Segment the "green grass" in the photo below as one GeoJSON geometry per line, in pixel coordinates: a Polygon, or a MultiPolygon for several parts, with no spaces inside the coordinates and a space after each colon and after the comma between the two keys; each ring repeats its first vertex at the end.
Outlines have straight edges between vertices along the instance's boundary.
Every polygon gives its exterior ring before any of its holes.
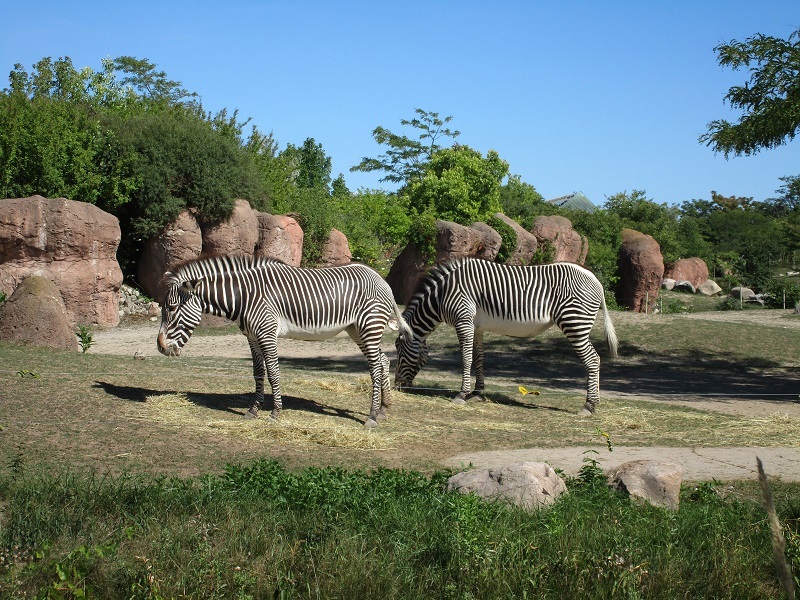
{"type": "MultiPolygon", "coordinates": [[[[2,471],[0,478],[0,597],[76,597],[79,592],[92,597],[163,598],[623,598],[782,598],[771,562],[769,534],[763,511],[748,497],[713,484],[684,489],[680,511],[674,512],[634,503],[608,490],[590,469],[569,483],[570,491],[548,510],[529,512],[444,491],[444,472],[428,477],[411,471],[391,470],[364,471],[335,468],[289,470],[267,460],[228,467],[222,475],[184,479],[121,475],[115,476],[69,471],[53,474],[27,470],[24,460],[2,471]]],[[[800,486],[781,487],[779,511],[791,531],[797,526],[800,486]]],[[[798,547],[790,543],[788,558],[799,568],[798,547]]]]}

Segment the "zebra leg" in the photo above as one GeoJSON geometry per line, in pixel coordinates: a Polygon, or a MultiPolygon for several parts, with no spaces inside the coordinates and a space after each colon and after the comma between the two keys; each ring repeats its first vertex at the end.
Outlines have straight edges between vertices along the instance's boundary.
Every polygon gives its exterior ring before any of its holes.
{"type": "Polygon", "coordinates": [[[366,319],[366,324],[359,323],[346,329],[348,334],[357,344],[368,361],[372,383],[372,390],[370,414],[364,424],[367,429],[377,427],[378,421],[387,418],[382,408],[389,405],[383,402],[383,393],[389,384],[388,360],[380,349],[380,343],[384,327],[372,332],[366,327],[370,320],[366,319]]]}
{"type": "Polygon", "coordinates": [[[263,356],[257,342],[248,339],[252,357],[253,367],[253,375],[255,382],[255,392],[256,400],[245,415],[246,418],[257,418],[260,409],[264,399],[264,390],[265,364],[263,356]]]}
{"type": "Polygon", "coordinates": [[[585,404],[578,414],[581,416],[590,416],[594,414],[599,403],[599,383],[600,357],[591,343],[589,339],[589,330],[581,330],[575,331],[565,328],[562,329],[585,366],[587,373],[587,395],[585,404]]]}
{"type": "Polygon", "coordinates": [[[382,375],[381,402],[381,406],[378,413],[379,420],[387,418],[386,411],[392,405],[392,400],[390,378],[390,363],[388,357],[381,351],[380,358],[381,364],[383,371],[382,375]]]}
{"type": "Polygon", "coordinates": [[[476,373],[476,382],[475,389],[468,396],[468,398],[478,398],[483,399],[485,390],[484,373],[484,364],[483,335],[483,331],[477,329],[474,334],[473,349],[473,362],[476,373]]]}
{"type": "Polygon", "coordinates": [[[475,333],[472,320],[458,322],[455,327],[459,342],[462,358],[462,381],[461,390],[452,400],[453,403],[461,405],[466,404],[466,399],[471,390],[471,374],[473,354],[474,337],[475,333]]]}

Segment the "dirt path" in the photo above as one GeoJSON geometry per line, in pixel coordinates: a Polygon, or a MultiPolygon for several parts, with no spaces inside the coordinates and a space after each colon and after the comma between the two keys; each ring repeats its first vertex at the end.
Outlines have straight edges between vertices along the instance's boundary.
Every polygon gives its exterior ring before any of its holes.
{"type": "MultiPolygon", "coordinates": [[[[586,456],[590,456],[606,469],[630,460],[649,459],[667,460],[681,465],[686,481],[750,479],[755,478],[756,456],[761,458],[770,476],[789,481],[800,481],[800,448],[759,448],[747,447],[723,448],[616,447],[610,454],[605,447],[591,448],[568,447],[564,448],[531,448],[508,451],[495,451],[468,453],[441,459],[442,465],[454,467],[471,464],[478,468],[522,461],[543,461],[555,465],[572,475],[577,474],[586,456]]],[[[688,405],[699,409],[746,416],[778,414],[800,419],[800,387],[795,374],[785,377],[770,375],[774,380],[771,390],[784,393],[778,401],[765,397],[749,399],[746,393],[732,401],[729,394],[718,399],[702,394],[682,400],[668,399],[671,403],[688,405]],[[796,392],[797,397],[787,395],[796,392]]],[[[155,344],[159,323],[141,319],[126,319],[120,326],[96,331],[92,352],[132,356],[137,353],[147,357],[160,357],[155,344]]],[[[664,403],[663,374],[641,370],[632,375],[631,369],[611,365],[604,374],[604,388],[617,396],[664,403]],[[632,376],[641,381],[636,389],[629,391],[632,376]],[[655,383],[648,387],[649,375],[655,383]]],[[[344,333],[334,339],[318,342],[283,340],[279,342],[280,356],[287,358],[308,358],[327,356],[356,361],[363,360],[358,349],[344,333]]],[[[245,338],[236,331],[229,334],[195,335],[185,349],[183,354],[188,357],[213,356],[249,359],[250,353],[245,338]]],[[[734,321],[797,330],[800,340],[800,319],[786,319],[783,311],[737,311],[721,313],[701,313],[682,315],[678,318],[734,321]]],[[[618,312],[614,321],[638,322],[653,316],[618,312]]],[[[386,344],[384,349],[393,362],[395,357],[393,344],[386,344]]],[[[712,381],[710,386],[723,383],[712,381]]]]}

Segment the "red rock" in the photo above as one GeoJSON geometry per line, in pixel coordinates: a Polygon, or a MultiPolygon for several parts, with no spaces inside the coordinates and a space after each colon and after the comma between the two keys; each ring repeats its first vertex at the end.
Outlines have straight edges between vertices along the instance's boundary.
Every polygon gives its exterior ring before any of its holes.
{"type": "Polygon", "coordinates": [[[669,278],[678,281],[687,281],[691,283],[694,288],[697,288],[707,281],[709,276],[709,271],[705,262],[700,258],[695,257],[693,258],[681,259],[666,266],[664,274],[664,278],[669,278]]]}
{"type": "Polygon", "coordinates": [[[295,219],[287,215],[274,215],[262,212],[257,212],[259,235],[255,250],[255,255],[259,256],[275,258],[293,266],[300,266],[302,255],[304,233],[295,219]]]}
{"type": "Polygon", "coordinates": [[[204,256],[241,255],[253,256],[256,244],[259,240],[259,226],[257,214],[246,200],[236,200],[233,212],[228,219],[208,226],[201,226],[203,233],[203,246],[202,251],[204,256]]]}
{"type": "Polygon", "coordinates": [[[182,211],[175,221],[167,226],[163,231],[146,242],[137,267],[137,273],[138,283],[147,295],[161,303],[166,292],[161,282],[165,272],[173,269],[184,262],[197,258],[201,255],[203,244],[200,226],[193,214],[188,211],[182,211]]]}
{"type": "Polygon", "coordinates": [[[530,264],[533,257],[538,247],[538,242],[535,236],[531,233],[527,231],[515,221],[502,213],[497,213],[493,216],[502,221],[514,230],[517,236],[516,245],[515,249],[504,263],[511,265],[530,264]]]}
{"type": "Polygon", "coordinates": [[[571,221],[565,217],[554,215],[552,216],[540,216],[536,218],[531,231],[540,245],[549,243],[555,251],[553,262],[563,261],[584,264],[588,251],[588,240],[583,236],[573,229],[571,221]]]}
{"type": "Polygon", "coordinates": [[[78,350],[78,343],[76,335],[72,328],[62,296],[57,286],[48,279],[35,275],[26,278],[19,284],[9,298],[0,305],[0,339],[69,350],[78,350]]]}
{"type": "Polygon", "coordinates": [[[650,312],[657,298],[664,273],[663,259],[658,243],[650,236],[631,229],[622,229],[622,245],[619,252],[618,269],[620,279],[618,288],[617,299],[620,304],[636,312],[650,312]],[[649,298],[649,307],[647,303],[649,298]]]}
{"type": "Polygon", "coordinates": [[[321,252],[320,264],[323,266],[331,266],[347,264],[351,262],[352,256],[346,236],[340,231],[335,228],[331,230],[328,240],[323,245],[321,252]]]}
{"type": "Polygon", "coordinates": [[[39,196],[32,197],[0,200],[0,289],[9,296],[23,280],[31,275],[41,275],[53,281],[60,291],[70,324],[113,326],[119,323],[118,301],[122,278],[122,272],[116,259],[121,233],[118,218],[91,204],[61,198],[49,199],[39,196]]]}

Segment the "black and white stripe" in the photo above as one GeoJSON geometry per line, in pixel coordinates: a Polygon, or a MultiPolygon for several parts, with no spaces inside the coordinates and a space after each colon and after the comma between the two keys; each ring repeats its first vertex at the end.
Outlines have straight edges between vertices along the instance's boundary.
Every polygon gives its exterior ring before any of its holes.
{"type": "Polygon", "coordinates": [[[256,394],[256,400],[248,414],[256,417],[264,397],[264,376],[268,377],[273,393],[272,418],[278,418],[282,407],[279,369],[277,355],[277,339],[281,337],[305,340],[328,339],[345,330],[356,343],[368,360],[372,381],[372,404],[367,426],[372,427],[385,416],[384,409],[390,404],[389,361],[379,347],[386,326],[396,318],[403,330],[408,331],[388,285],[374,270],[360,264],[321,268],[296,268],[274,259],[234,257],[216,257],[191,261],[164,276],[168,288],[162,308],[162,323],[157,342],[160,352],[169,355],[178,355],[199,322],[203,312],[226,317],[237,324],[248,340],[252,355],[256,394]]]}
{"type": "Polygon", "coordinates": [[[588,338],[599,310],[603,310],[606,341],[611,355],[616,356],[617,348],[616,334],[607,309],[602,285],[590,271],[574,263],[559,263],[531,266],[510,266],[477,259],[462,259],[434,267],[422,281],[418,290],[409,302],[403,314],[414,335],[402,335],[397,339],[398,358],[395,382],[400,387],[409,386],[429,356],[425,338],[442,322],[455,326],[461,350],[463,370],[461,390],[455,401],[463,401],[471,391],[471,369],[474,362],[476,373],[476,394],[484,391],[484,366],[483,333],[489,331],[515,337],[532,337],[555,325],[563,331],[587,369],[587,397],[583,412],[593,414],[599,402],[599,376],[600,358],[588,338]]]}

